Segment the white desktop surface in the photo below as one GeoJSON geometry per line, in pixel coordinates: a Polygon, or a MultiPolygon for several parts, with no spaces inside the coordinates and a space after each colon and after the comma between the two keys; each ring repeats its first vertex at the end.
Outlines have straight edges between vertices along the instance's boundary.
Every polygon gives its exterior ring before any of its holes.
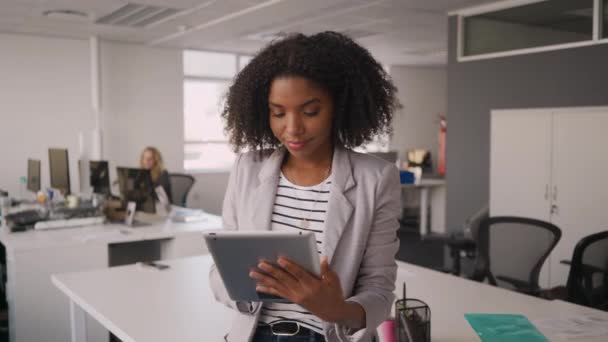
{"type": "Polygon", "coordinates": [[[204,221],[184,223],[176,223],[168,221],[135,228],[131,228],[123,224],[104,224],[91,226],[44,230],[29,230],[21,232],[3,232],[0,236],[0,240],[7,250],[7,254],[56,247],[66,247],[91,242],[100,242],[115,243],[154,239],[169,238],[177,234],[210,229],[217,229],[221,227],[221,217],[209,214],[204,221]]]}
{"type": "Polygon", "coordinates": [[[141,265],[133,265],[103,270],[52,276],[53,283],[73,301],[124,342],[137,341],[155,342],[178,341],[224,341],[223,336],[229,331],[234,311],[215,301],[209,286],[209,272],[212,261],[210,257],[204,256],[168,261],[159,263],[171,265],[169,269],[163,270],[141,265]]]}
{"type": "MultiPolygon", "coordinates": [[[[88,272],[54,275],[53,282],[75,305],[76,310],[84,310],[125,342],[198,341],[223,341],[223,337],[230,328],[233,312],[215,301],[209,287],[208,278],[209,268],[212,261],[210,256],[200,256],[165,262],[171,269],[163,270],[135,265],[88,272]]],[[[432,312],[431,327],[433,342],[467,342],[480,340],[464,318],[464,313],[506,313],[526,315],[530,320],[567,317],[579,314],[589,313],[608,318],[608,313],[560,301],[547,301],[400,262],[399,267],[396,292],[399,298],[403,281],[407,281],[409,297],[424,300],[430,305],[432,312]]],[[[578,339],[585,342],[607,341],[606,336],[598,338],[578,339]]],[[[546,332],[546,336],[552,341],[561,341],[546,332]]]]}

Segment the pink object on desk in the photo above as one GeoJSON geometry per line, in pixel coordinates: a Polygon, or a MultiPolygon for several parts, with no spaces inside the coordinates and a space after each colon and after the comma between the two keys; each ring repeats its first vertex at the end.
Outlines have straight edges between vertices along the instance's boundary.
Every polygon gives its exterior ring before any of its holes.
{"type": "Polygon", "coordinates": [[[395,321],[392,319],[388,319],[381,323],[378,330],[379,334],[379,341],[382,342],[396,342],[395,333],[395,321]]]}

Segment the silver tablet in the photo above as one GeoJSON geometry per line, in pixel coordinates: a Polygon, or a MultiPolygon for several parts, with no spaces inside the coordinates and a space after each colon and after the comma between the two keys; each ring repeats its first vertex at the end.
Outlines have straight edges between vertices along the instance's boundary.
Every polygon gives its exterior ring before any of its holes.
{"type": "Polygon", "coordinates": [[[249,278],[250,269],[256,269],[260,260],[266,260],[275,263],[279,256],[284,256],[292,260],[316,275],[320,275],[320,260],[317,250],[316,241],[313,233],[305,232],[297,233],[266,231],[218,231],[205,234],[206,243],[229,295],[233,301],[243,301],[288,302],[284,299],[276,296],[256,292],[256,280],[249,278]]]}

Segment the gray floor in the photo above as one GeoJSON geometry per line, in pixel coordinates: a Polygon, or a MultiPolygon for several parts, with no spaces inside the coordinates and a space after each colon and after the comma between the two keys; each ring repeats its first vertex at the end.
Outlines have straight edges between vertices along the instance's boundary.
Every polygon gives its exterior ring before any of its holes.
{"type": "Polygon", "coordinates": [[[398,235],[400,242],[400,247],[396,257],[399,260],[425,267],[437,270],[444,270],[444,248],[442,243],[437,241],[427,241],[421,240],[418,230],[410,227],[404,226],[399,230],[398,235]]]}

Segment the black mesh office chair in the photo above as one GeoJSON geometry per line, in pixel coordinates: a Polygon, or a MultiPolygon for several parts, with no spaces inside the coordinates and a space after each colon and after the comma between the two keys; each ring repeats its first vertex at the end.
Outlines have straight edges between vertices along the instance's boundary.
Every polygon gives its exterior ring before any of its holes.
{"type": "Polygon", "coordinates": [[[472,278],[478,281],[483,281],[487,279],[490,284],[511,289],[527,294],[538,296],[541,290],[538,283],[540,271],[546,259],[561,237],[561,230],[556,226],[550,223],[534,219],[518,217],[500,216],[496,217],[489,217],[481,222],[477,238],[477,255],[475,269],[472,278]]]}
{"type": "Polygon", "coordinates": [[[587,236],[579,241],[574,250],[569,274],[567,284],[567,298],[570,302],[595,308],[608,311],[608,231],[605,231],[587,236]]]}
{"type": "Polygon", "coordinates": [[[172,173],[169,175],[171,186],[171,193],[173,204],[182,207],[186,207],[188,194],[195,182],[195,178],[193,176],[185,174],[172,173]]]}

